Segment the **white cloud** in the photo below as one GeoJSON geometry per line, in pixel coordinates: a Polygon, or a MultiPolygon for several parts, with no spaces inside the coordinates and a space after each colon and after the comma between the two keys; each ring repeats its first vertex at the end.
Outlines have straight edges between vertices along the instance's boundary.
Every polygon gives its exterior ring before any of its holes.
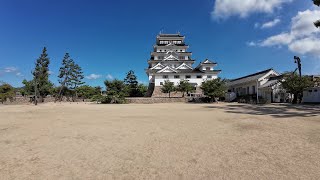
{"type": "Polygon", "coordinates": [[[290,34],[286,33],[280,33],[282,34],[275,35],[268,38],[260,43],[261,46],[273,46],[277,45],[280,46],[290,44],[288,43],[292,42],[292,36],[290,34]]]}
{"type": "Polygon", "coordinates": [[[257,46],[257,43],[256,43],[252,41],[248,42],[247,41],[247,45],[253,47],[253,46],[257,46]]]}
{"type": "Polygon", "coordinates": [[[275,9],[277,9],[281,8],[284,3],[287,3],[293,1],[291,0],[240,0],[216,0],[215,2],[214,9],[212,13],[213,18],[218,19],[223,19],[227,18],[231,16],[239,16],[243,18],[247,17],[248,16],[253,13],[273,13],[275,9]]]}
{"type": "Polygon", "coordinates": [[[16,75],[16,76],[20,77],[24,77],[24,76],[21,72],[17,72],[16,75]]]}
{"type": "Polygon", "coordinates": [[[91,74],[88,76],[86,76],[86,79],[93,80],[101,78],[103,76],[96,74],[91,74]]]}
{"type": "Polygon", "coordinates": [[[279,24],[281,21],[281,20],[277,18],[272,21],[267,22],[263,24],[262,23],[261,29],[264,29],[273,27],[279,24]]]}
{"type": "Polygon", "coordinates": [[[320,18],[320,10],[307,10],[299,13],[294,17],[292,18],[291,27],[289,31],[278,34],[267,38],[261,42],[257,43],[261,46],[287,46],[290,51],[304,55],[312,55],[320,57],[320,33],[319,29],[315,28],[313,22],[320,18]]]}
{"type": "Polygon", "coordinates": [[[109,73],[106,77],[107,79],[112,80],[115,78],[111,75],[109,73]]]}
{"type": "Polygon", "coordinates": [[[296,52],[300,54],[311,54],[320,57],[320,38],[310,37],[306,37],[308,38],[305,38],[294,41],[288,45],[290,51],[291,50],[292,52],[296,52]]]}
{"type": "Polygon", "coordinates": [[[24,76],[19,70],[17,67],[6,67],[2,69],[0,69],[0,75],[7,74],[14,74],[19,77],[23,77],[24,76]]]}
{"type": "Polygon", "coordinates": [[[4,67],[4,72],[9,73],[16,72],[18,69],[15,67],[6,67],[5,69],[4,67]]]}

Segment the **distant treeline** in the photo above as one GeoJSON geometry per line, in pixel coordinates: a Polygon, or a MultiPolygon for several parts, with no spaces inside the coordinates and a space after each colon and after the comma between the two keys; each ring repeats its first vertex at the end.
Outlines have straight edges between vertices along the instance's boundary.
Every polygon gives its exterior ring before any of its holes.
{"type": "Polygon", "coordinates": [[[33,78],[30,80],[25,79],[22,81],[23,87],[18,88],[14,88],[9,84],[4,82],[0,83],[0,101],[3,102],[8,99],[12,99],[18,91],[23,96],[28,96],[33,97],[34,103],[43,102],[45,97],[49,95],[54,96],[56,101],[61,101],[64,96],[71,101],[75,101],[81,99],[91,99],[95,101],[106,103],[125,103],[125,97],[143,97],[147,90],[147,86],[138,82],[137,77],[131,69],[124,80],[105,80],[106,91],[102,91],[102,87],[99,86],[95,87],[85,85],[83,72],[81,67],[70,57],[69,53],[66,53],[62,61],[58,76],[59,86],[55,86],[49,79],[50,73],[49,69],[50,59],[48,55],[46,47],[44,47],[40,56],[36,61],[34,69],[32,71],[33,78]]]}

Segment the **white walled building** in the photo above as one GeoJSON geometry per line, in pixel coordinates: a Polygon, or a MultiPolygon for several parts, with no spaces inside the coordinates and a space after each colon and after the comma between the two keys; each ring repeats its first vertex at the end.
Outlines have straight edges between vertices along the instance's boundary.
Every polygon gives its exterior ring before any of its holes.
{"type": "Polygon", "coordinates": [[[178,85],[181,80],[187,80],[196,87],[198,92],[203,81],[214,79],[216,79],[221,71],[219,70],[214,70],[214,67],[218,64],[207,59],[202,62],[195,68],[192,67],[195,61],[191,57],[193,52],[188,52],[189,46],[185,44],[185,37],[178,34],[158,34],[156,41],[156,45],[154,45],[154,49],[148,62],[149,66],[146,72],[149,78],[149,85],[148,96],[161,96],[160,89],[166,80],[170,80],[169,81],[174,83],[174,85],[178,85]]]}
{"type": "Polygon", "coordinates": [[[281,88],[281,83],[278,81],[282,78],[279,73],[272,69],[268,69],[263,71],[252,74],[232,80],[228,84],[227,82],[228,90],[227,101],[231,101],[238,97],[250,95],[255,98],[260,97],[270,102],[285,102],[288,98],[292,98],[281,88]]]}
{"type": "Polygon", "coordinates": [[[303,98],[302,102],[305,103],[320,103],[320,87],[311,87],[313,88],[308,88],[304,90],[303,94],[303,98]]]}
{"type": "Polygon", "coordinates": [[[311,87],[304,90],[303,94],[303,98],[302,102],[305,103],[320,103],[320,75],[312,75],[308,77],[310,77],[310,80],[314,82],[314,87],[311,87]]]}

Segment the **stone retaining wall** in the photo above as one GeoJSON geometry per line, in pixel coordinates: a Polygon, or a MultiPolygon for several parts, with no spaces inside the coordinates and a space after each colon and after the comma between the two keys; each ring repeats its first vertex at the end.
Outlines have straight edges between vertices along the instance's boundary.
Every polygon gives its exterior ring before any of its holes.
{"type": "MultiPolygon", "coordinates": [[[[165,97],[169,97],[169,94],[167,93],[162,93],[161,88],[163,87],[161,86],[156,86],[154,89],[152,96],[153,97],[163,97],[161,98],[165,97]]],[[[183,93],[179,92],[171,92],[170,95],[170,97],[181,98],[183,95],[183,93]]],[[[201,94],[202,92],[201,88],[199,87],[197,87],[195,93],[197,93],[201,94]]]]}
{"type": "Polygon", "coordinates": [[[163,103],[171,103],[182,102],[186,102],[186,99],[184,98],[126,98],[126,99],[128,103],[137,104],[146,104],[163,103]]]}
{"type": "MultiPolygon", "coordinates": [[[[12,100],[8,99],[7,100],[7,101],[2,104],[9,105],[19,105],[32,104],[29,97],[14,97],[12,100]]],[[[46,97],[45,99],[44,97],[44,102],[42,103],[54,102],[55,100],[55,98],[53,97],[46,97]]],[[[64,97],[62,101],[63,102],[71,102],[69,101],[68,101],[66,97],[64,97]]],[[[82,102],[83,100],[84,99],[78,99],[77,102],[82,102]]],[[[91,100],[87,99],[86,99],[83,101],[88,102],[91,100]]],[[[1,101],[0,103],[1,105],[1,101]]]]}

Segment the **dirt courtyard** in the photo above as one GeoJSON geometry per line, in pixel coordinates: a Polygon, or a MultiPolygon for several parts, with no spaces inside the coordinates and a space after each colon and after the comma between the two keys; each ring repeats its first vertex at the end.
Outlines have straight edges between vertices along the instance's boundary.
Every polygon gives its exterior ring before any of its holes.
{"type": "Polygon", "coordinates": [[[37,106],[28,105],[0,106],[0,179],[131,179],[302,179],[320,179],[320,106],[307,106],[273,105],[259,106],[236,104],[186,104],[182,103],[137,105],[132,104],[122,105],[72,104],[55,104],[51,103],[37,106]]]}

